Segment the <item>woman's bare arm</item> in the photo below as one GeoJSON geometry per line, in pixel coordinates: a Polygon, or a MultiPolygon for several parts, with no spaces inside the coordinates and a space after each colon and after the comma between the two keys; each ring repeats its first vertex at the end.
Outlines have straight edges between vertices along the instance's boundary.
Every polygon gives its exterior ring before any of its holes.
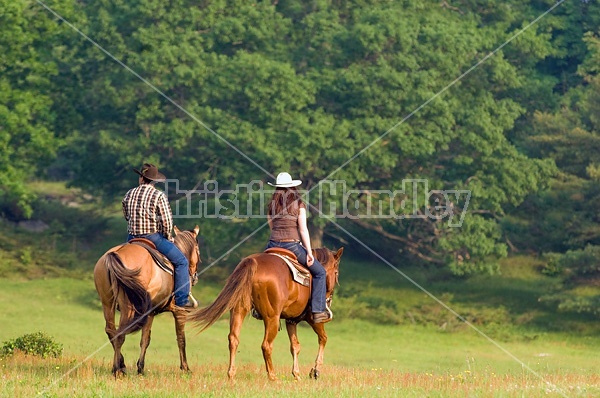
{"type": "Polygon", "coordinates": [[[307,216],[305,208],[301,207],[299,210],[298,223],[298,227],[301,240],[303,245],[307,251],[307,265],[311,266],[314,261],[314,258],[312,254],[312,250],[310,240],[307,224],[307,216]]]}

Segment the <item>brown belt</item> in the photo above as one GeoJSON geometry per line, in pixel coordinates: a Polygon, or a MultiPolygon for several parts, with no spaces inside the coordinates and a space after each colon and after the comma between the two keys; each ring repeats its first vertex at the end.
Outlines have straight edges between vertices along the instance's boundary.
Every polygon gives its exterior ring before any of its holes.
{"type": "Polygon", "coordinates": [[[275,242],[287,243],[294,242],[298,242],[298,243],[301,241],[294,239],[284,239],[280,240],[271,240],[275,242]]]}

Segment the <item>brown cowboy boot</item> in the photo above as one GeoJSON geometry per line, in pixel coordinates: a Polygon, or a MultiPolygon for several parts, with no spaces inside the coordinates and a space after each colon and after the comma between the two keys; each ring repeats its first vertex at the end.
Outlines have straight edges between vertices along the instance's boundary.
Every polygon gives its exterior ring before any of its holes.
{"type": "Polygon", "coordinates": [[[331,321],[332,317],[332,315],[330,311],[323,311],[325,312],[313,313],[312,312],[313,322],[314,323],[325,323],[331,321]]]}

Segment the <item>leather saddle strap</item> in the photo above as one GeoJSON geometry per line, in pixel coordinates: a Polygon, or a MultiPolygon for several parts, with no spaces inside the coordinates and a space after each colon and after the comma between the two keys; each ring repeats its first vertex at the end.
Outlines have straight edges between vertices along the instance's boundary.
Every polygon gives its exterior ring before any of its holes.
{"type": "Polygon", "coordinates": [[[142,247],[148,250],[149,253],[158,266],[164,271],[173,277],[174,273],[173,270],[166,264],[164,256],[157,250],[142,242],[138,241],[133,241],[129,244],[134,244],[142,247]]]}

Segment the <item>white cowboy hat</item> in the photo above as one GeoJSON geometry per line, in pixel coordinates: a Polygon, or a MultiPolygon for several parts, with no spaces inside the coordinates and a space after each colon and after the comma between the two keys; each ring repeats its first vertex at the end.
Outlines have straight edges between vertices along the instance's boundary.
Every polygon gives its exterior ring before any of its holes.
{"type": "Polygon", "coordinates": [[[303,182],[300,180],[292,180],[292,178],[290,174],[286,172],[282,172],[277,175],[276,182],[273,184],[269,182],[267,183],[270,185],[276,187],[281,187],[283,188],[294,187],[299,185],[303,182]]]}

